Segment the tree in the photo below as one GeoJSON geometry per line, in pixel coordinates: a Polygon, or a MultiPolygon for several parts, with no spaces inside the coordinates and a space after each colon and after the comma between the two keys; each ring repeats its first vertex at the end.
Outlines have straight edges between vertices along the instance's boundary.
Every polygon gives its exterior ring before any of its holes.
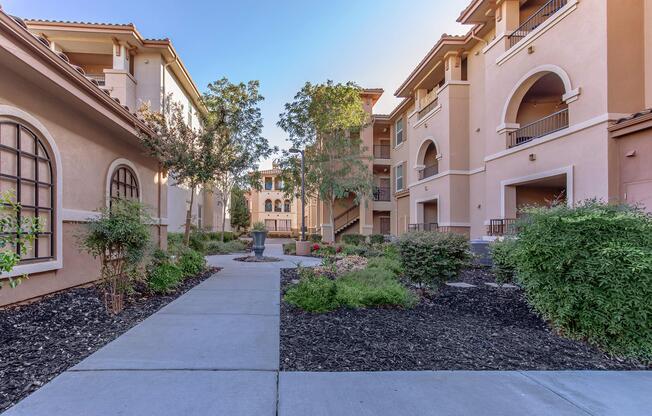
{"type": "MultiPolygon", "coordinates": [[[[373,191],[373,178],[367,164],[369,158],[363,155],[365,150],[361,138],[361,131],[369,123],[369,116],[364,109],[360,88],[351,82],[344,84],[334,84],[331,80],[325,83],[314,85],[308,82],[296,95],[293,101],[285,105],[285,112],[281,114],[278,124],[288,135],[293,148],[305,149],[305,176],[306,194],[311,197],[318,197],[327,207],[329,223],[334,225],[334,205],[338,199],[348,197],[352,192],[358,202],[373,191]]],[[[279,162],[282,170],[285,192],[289,197],[298,194],[301,186],[300,161],[289,152],[285,152],[279,162]]]]}
{"type": "Polygon", "coordinates": [[[222,231],[224,231],[226,222],[226,209],[234,187],[259,186],[259,175],[255,172],[258,168],[258,161],[269,156],[277,150],[270,147],[268,141],[262,135],[263,123],[259,103],[264,99],[259,92],[259,81],[235,84],[230,82],[227,78],[223,78],[208,85],[208,90],[204,95],[204,101],[208,109],[208,123],[216,130],[219,143],[221,168],[213,172],[212,185],[222,207],[222,231]]]}
{"type": "Polygon", "coordinates": [[[249,227],[250,221],[250,214],[244,194],[244,190],[242,188],[235,186],[231,193],[230,207],[231,219],[231,225],[237,229],[249,227]]]}
{"type": "Polygon", "coordinates": [[[166,100],[166,105],[163,112],[152,112],[147,104],[139,110],[141,116],[153,132],[139,132],[140,140],[147,150],[149,155],[158,159],[162,169],[167,170],[177,183],[188,186],[191,192],[190,204],[186,216],[184,241],[187,246],[189,242],[193,206],[196,189],[211,180],[215,172],[221,169],[220,145],[224,144],[220,139],[220,124],[209,115],[202,117],[202,128],[194,128],[186,122],[186,114],[182,105],[174,101],[168,96],[166,100]]]}

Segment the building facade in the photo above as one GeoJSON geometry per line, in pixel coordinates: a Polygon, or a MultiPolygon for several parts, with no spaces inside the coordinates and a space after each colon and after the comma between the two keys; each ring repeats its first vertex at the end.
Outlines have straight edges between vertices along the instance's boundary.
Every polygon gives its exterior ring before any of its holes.
{"type": "Polygon", "coordinates": [[[261,181],[260,190],[252,189],[246,194],[247,204],[250,214],[250,221],[251,225],[257,222],[263,222],[270,236],[296,236],[300,233],[301,223],[301,203],[300,198],[289,198],[284,194],[283,183],[280,177],[281,171],[277,168],[260,171],[261,181]]]}
{"type": "Polygon", "coordinates": [[[503,234],[521,214],[521,208],[530,205],[548,205],[564,201],[571,205],[590,198],[639,204],[652,212],[652,165],[650,161],[652,136],[647,112],[631,115],[652,106],[652,0],[574,0],[474,0],[461,14],[459,22],[473,26],[465,36],[443,36],[395,92],[403,101],[390,115],[375,115],[373,124],[374,150],[391,139],[390,160],[373,166],[375,176],[391,167],[391,195],[387,204],[393,235],[413,230],[448,231],[463,233],[473,239],[503,234]]]}

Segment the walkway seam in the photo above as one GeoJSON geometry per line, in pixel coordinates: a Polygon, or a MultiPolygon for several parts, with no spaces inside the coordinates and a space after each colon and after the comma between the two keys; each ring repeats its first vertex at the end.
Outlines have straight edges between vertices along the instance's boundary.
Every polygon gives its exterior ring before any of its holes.
{"type": "Polygon", "coordinates": [[[120,368],[112,368],[90,369],[77,369],[72,368],[65,371],[68,372],[139,372],[175,372],[179,371],[192,372],[259,372],[263,373],[270,372],[279,372],[279,370],[273,369],[251,369],[241,368],[237,369],[217,368],[157,368],[153,369],[147,368],[148,369],[120,368]]]}
{"type": "Polygon", "coordinates": [[[528,375],[526,371],[519,370],[518,373],[519,373],[539,386],[551,392],[563,400],[575,407],[584,412],[590,416],[598,416],[593,413],[579,404],[573,401],[562,394],[540,382],[534,378],[528,375]]]}
{"type": "Polygon", "coordinates": [[[280,370],[276,371],[276,399],[275,404],[276,410],[274,415],[279,416],[280,393],[280,370]]]}

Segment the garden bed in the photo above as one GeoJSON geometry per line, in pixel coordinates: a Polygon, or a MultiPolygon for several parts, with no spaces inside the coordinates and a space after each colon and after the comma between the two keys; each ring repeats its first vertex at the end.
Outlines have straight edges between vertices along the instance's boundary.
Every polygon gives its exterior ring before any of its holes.
{"type": "Polygon", "coordinates": [[[79,362],[212,275],[220,269],[213,268],[203,274],[185,279],[173,292],[163,295],[136,292],[126,300],[124,310],[117,316],[108,315],[96,287],[71,289],[45,298],[34,303],[18,307],[0,310],[0,412],[10,407],[61,373],[79,362]]]}
{"type": "Polygon", "coordinates": [[[260,258],[258,258],[255,256],[247,256],[243,257],[239,257],[232,259],[235,261],[243,262],[248,263],[260,263],[279,262],[282,260],[281,259],[273,257],[266,257],[264,256],[260,258]]]}
{"type": "MultiPolygon", "coordinates": [[[[352,310],[342,309],[322,314],[308,313],[281,301],[281,371],[378,371],[423,370],[574,370],[586,369],[603,370],[646,369],[642,364],[610,358],[593,346],[561,337],[549,329],[548,325],[530,310],[520,289],[493,288],[481,283],[492,282],[491,275],[486,269],[467,269],[460,277],[461,281],[480,285],[470,288],[443,287],[438,293],[423,299],[412,309],[385,308],[352,310]]],[[[283,291],[299,278],[295,269],[283,269],[281,273],[283,291]]]]}

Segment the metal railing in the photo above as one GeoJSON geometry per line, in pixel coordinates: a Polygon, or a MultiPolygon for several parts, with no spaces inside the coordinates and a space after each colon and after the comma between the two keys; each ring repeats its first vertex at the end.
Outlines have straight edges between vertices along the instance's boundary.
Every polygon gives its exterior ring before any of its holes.
{"type": "Polygon", "coordinates": [[[379,159],[390,159],[391,155],[390,153],[391,149],[391,145],[374,145],[373,148],[373,154],[374,158],[379,159]]]}
{"type": "Polygon", "coordinates": [[[373,194],[374,200],[375,201],[391,201],[391,188],[389,187],[376,187],[373,194]]]}
{"type": "Polygon", "coordinates": [[[538,10],[514,31],[508,38],[508,42],[509,48],[512,48],[530,33],[538,27],[550,17],[567,4],[568,0],[550,0],[538,10]]]}
{"type": "Polygon", "coordinates": [[[421,180],[437,175],[439,172],[438,168],[438,164],[436,165],[426,166],[425,168],[419,171],[419,180],[421,180]]]}
{"type": "Polygon", "coordinates": [[[413,232],[419,231],[436,232],[438,231],[440,227],[437,223],[418,223],[414,224],[409,224],[408,227],[408,231],[413,232]]]}
{"type": "Polygon", "coordinates": [[[360,214],[359,210],[359,206],[354,206],[345,212],[334,218],[334,229],[336,233],[342,228],[347,226],[347,224],[351,223],[358,219],[360,214]]]}
{"type": "Polygon", "coordinates": [[[436,107],[438,103],[438,97],[435,97],[435,99],[427,105],[421,109],[418,113],[417,118],[419,120],[423,119],[426,115],[436,107]]]}
{"type": "Polygon", "coordinates": [[[487,235],[492,236],[497,236],[512,235],[517,232],[517,219],[491,219],[487,228],[487,235]]]}
{"type": "Polygon", "coordinates": [[[508,133],[508,147],[511,148],[558,131],[568,128],[569,124],[569,116],[568,109],[566,108],[527,125],[516,130],[508,133]]]}
{"type": "Polygon", "coordinates": [[[98,85],[103,87],[106,85],[105,76],[104,74],[88,74],[88,73],[84,75],[88,78],[96,81],[98,85]]]}

